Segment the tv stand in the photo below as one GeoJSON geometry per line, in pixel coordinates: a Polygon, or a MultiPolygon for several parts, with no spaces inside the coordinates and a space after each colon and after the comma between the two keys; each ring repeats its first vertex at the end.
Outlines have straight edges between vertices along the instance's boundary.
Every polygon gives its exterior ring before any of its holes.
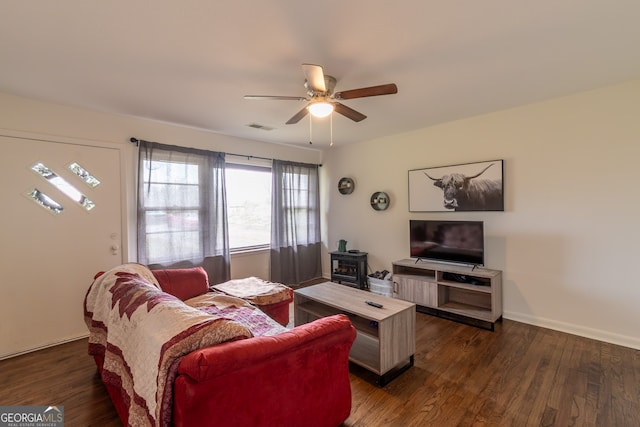
{"type": "Polygon", "coordinates": [[[502,317],[502,271],[468,266],[459,266],[421,260],[405,259],[393,263],[394,297],[416,303],[418,311],[492,330],[496,321],[502,317]]]}

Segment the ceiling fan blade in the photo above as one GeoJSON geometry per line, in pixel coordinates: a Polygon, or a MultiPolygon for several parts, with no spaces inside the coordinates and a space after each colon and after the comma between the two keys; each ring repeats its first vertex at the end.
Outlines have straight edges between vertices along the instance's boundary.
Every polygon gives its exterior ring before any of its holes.
{"type": "Polygon", "coordinates": [[[313,91],[322,93],[326,92],[326,88],[324,75],[322,67],[318,65],[310,64],[302,64],[302,68],[309,86],[313,91]]]}
{"type": "Polygon", "coordinates": [[[398,92],[396,84],[390,83],[392,84],[388,84],[343,91],[334,94],[334,99],[350,99],[366,97],[383,95],[394,94],[398,92]]]}
{"type": "Polygon", "coordinates": [[[334,105],[334,111],[345,116],[346,117],[356,122],[359,122],[367,118],[367,116],[341,103],[335,102],[334,105]]]}
{"type": "Polygon", "coordinates": [[[297,123],[304,117],[308,114],[308,109],[306,105],[305,107],[298,112],[286,122],[287,125],[291,124],[295,124],[297,123]]]}
{"type": "Polygon", "coordinates": [[[246,95],[245,94],[244,99],[253,100],[289,100],[304,101],[308,100],[307,98],[298,96],[274,96],[252,95],[246,95]]]}

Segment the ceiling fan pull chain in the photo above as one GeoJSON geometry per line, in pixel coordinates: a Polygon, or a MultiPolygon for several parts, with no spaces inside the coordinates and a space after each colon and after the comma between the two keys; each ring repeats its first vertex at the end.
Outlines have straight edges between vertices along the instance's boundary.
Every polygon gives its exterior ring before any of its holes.
{"type": "Polygon", "coordinates": [[[309,143],[311,146],[312,142],[312,117],[313,116],[309,115],[309,143]]]}
{"type": "Polygon", "coordinates": [[[330,147],[334,146],[333,145],[333,112],[331,112],[330,117],[330,147]]]}

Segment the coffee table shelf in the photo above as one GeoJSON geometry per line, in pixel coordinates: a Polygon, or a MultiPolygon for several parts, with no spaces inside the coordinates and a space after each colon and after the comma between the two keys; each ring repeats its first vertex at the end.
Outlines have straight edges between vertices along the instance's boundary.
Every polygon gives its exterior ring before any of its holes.
{"type": "Polygon", "coordinates": [[[324,317],[337,314],[346,314],[358,332],[350,353],[350,361],[379,375],[379,384],[384,385],[413,365],[413,356],[415,352],[415,319],[416,305],[408,302],[329,282],[299,289],[294,292],[294,322],[296,326],[324,317]],[[367,305],[364,301],[372,301],[383,305],[382,309],[367,305]]]}
{"type": "Polygon", "coordinates": [[[378,339],[378,330],[377,326],[373,326],[370,321],[355,315],[351,313],[328,306],[322,304],[314,301],[307,301],[307,302],[300,304],[299,310],[307,313],[314,320],[318,318],[326,317],[337,314],[342,314],[347,315],[354,326],[359,333],[364,333],[378,339]]]}

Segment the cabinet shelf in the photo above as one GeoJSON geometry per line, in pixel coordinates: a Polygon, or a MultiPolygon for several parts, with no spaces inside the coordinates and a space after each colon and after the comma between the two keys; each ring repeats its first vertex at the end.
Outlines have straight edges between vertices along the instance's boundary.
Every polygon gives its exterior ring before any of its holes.
{"type": "Polygon", "coordinates": [[[306,313],[317,319],[337,314],[346,314],[358,332],[366,335],[374,339],[378,339],[378,328],[376,322],[372,322],[372,321],[342,310],[327,305],[312,301],[308,301],[298,304],[296,309],[306,313]]]}
{"type": "Polygon", "coordinates": [[[475,285],[460,283],[452,281],[438,281],[436,284],[450,287],[464,289],[469,290],[474,292],[478,292],[491,294],[493,290],[492,290],[491,286],[475,285]]]}
{"type": "Polygon", "coordinates": [[[438,307],[438,308],[459,314],[465,316],[471,317],[489,322],[491,321],[491,310],[489,310],[471,305],[454,302],[449,302],[438,307]]]}
{"type": "Polygon", "coordinates": [[[337,314],[341,314],[343,313],[339,310],[328,305],[320,304],[312,301],[308,301],[303,303],[298,304],[298,309],[305,312],[310,314],[318,318],[328,317],[337,314]]]}
{"type": "MultiPolygon", "coordinates": [[[[361,333],[361,331],[357,330],[356,338],[352,347],[352,350],[350,354],[350,361],[367,369],[379,375],[381,374],[380,365],[380,350],[379,352],[380,345],[379,340],[373,338],[366,334],[361,333]]],[[[357,329],[356,325],[353,326],[357,329]]]]}
{"type": "Polygon", "coordinates": [[[413,302],[427,309],[428,313],[463,321],[493,330],[494,324],[502,315],[502,275],[501,271],[482,268],[481,269],[428,262],[418,262],[408,259],[399,261],[393,262],[394,297],[413,302]]]}

